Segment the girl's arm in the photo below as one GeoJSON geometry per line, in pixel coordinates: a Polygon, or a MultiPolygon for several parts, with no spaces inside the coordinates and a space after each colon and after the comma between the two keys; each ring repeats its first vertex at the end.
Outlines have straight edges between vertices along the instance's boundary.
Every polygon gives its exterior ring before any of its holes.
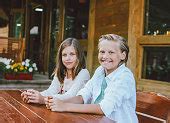
{"type": "Polygon", "coordinates": [[[39,93],[41,92],[31,89],[27,89],[29,90],[24,91],[21,95],[22,100],[26,103],[34,103],[45,104],[44,97],[39,93]]]}
{"type": "Polygon", "coordinates": [[[67,92],[63,94],[56,94],[52,96],[55,98],[57,98],[63,100],[68,99],[72,97],[76,96],[76,95],[80,89],[82,89],[86,83],[90,78],[90,75],[87,69],[82,69],[73,81],[74,83],[73,84],[67,92]]]}
{"type": "Polygon", "coordinates": [[[57,77],[54,77],[51,83],[51,84],[48,89],[41,92],[31,89],[30,89],[26,91],[21,94],[21,98],[22,98],[24,102],[29,103],[37,103],[42,104],[46,103],[44,101],[44,96],[51,96],[59,92],[60,88],[60,86],[59,81],[57,77]]]}
{"type": "Polygon", "coordinates": [[[57,77],[55,75],[51,83],[51,84],[48,89],[41,92],[39,93],[43,96],[51,96],[59,93],[60,89],[60,83],[57,77]]]}

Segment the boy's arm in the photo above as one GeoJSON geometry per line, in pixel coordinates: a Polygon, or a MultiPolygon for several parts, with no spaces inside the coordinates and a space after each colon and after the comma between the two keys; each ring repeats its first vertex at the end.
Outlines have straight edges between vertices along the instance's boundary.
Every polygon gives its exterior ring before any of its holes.
{"type": "Polygon", "coordinates": [[[65,100],[53,99],[49,100],[49,104],[50,108],[52,111],[63,112],[70,112],[85,113],[101,114],[103,114],[103,113],[101,109],[99,104],[83,104],[83,100],[82,96],[78,96],[71,98],[67,100],[65,100]]]}
{"type": "Polygon", "coordinates": [[[68,112],[72,112],[85,113],[100,114],[104,114],[102,110],[101,109],[99,104],[78,104],[66,103],[65,107],[66,105],[66,107],[65,111],[68,112]]]}
{"type": "Polygon", "coordinates": [[[70,103],[79,104],[83,104],[84,102],[82,96],[74,96],[74,97],[67,99],[63,100],[64,103],[70,103]]]}

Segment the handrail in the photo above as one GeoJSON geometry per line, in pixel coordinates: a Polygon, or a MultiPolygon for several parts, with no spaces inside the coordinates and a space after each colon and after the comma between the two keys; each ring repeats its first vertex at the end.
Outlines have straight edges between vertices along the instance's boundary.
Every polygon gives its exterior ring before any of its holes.
{"type": "Polygon", "coordinates": [[[4,37],[0,36],[0,39],[5,39],[16,40],[23,39],[21,38],[9,37],[4,37]]]}
{"type": "Polygon", "coordinates": [[[0,37],[0,57],[3,57],[10,58],[18,62],[20,62],[24,59],[25,49],[25,39],[23,38],[5,37],[0,37]]]}

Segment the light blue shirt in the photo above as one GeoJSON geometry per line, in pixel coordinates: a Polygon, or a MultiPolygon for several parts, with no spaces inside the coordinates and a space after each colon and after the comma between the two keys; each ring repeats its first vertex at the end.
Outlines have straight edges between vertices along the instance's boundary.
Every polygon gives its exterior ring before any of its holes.
{"type": "Polygon", "coordinates": [[[126,64],[123,64],[114,71],[105,77],[105,76],[104,68],[101,66],[97,68],[93,76],[87,83],[84,88],[79,91],[77,95],[81,95],[83,97],[84,103],[88,104],[92,103],[93,104],[96,99],[99,95],[101,91],[101,85],[104,78],[106,79],[107,87],[104,92],[104,98],[99,104],[102,110],[106,117],[110,118],[110,119],[115,121],[118,123],[138,123],[138,121],[136,113],[136,89],[134,77],[132,73],[125,65],[126,64]]]}

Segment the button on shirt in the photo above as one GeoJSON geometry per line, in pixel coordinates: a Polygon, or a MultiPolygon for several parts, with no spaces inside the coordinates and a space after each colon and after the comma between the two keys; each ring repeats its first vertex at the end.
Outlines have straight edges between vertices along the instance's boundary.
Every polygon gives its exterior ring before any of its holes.
{"type": "Polygon", "coordinates": [[[97,97],[100,95],[102,82],[104,78],[105,78],[107,85],[107,87],[104,92],[104,97],[99,104],[105,116],[117,122],[118,123],[138,123],[138,121],[135,110],[136,108],[136,90],[135,81],[132,72],[124,65],[126,64],[123,64],[120,66],[114,71],[105,77],[105,75],[104,68],[101,66],[97,68],[93,76],[87,83],[84,88],[79,91],[77,95],[81,95],[84,101],[84,103],[88,104],[92,103],[93,104],[97,97]]]}

